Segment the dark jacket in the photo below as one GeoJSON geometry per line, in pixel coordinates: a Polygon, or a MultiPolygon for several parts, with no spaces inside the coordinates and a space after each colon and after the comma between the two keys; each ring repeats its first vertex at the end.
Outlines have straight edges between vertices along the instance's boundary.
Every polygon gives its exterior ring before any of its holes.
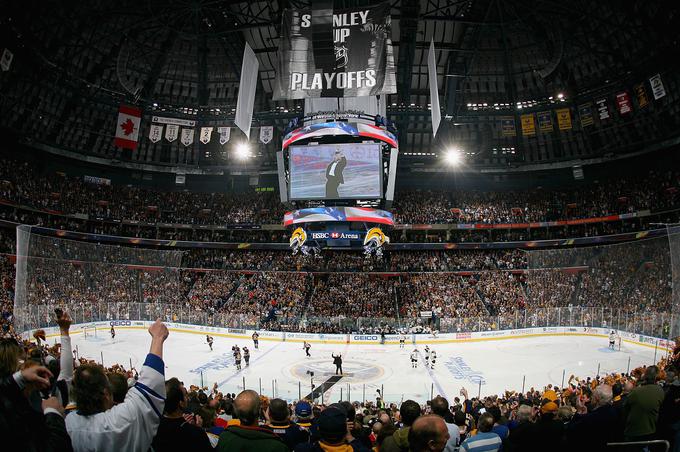
{"type": "MultiPolygon", "coordinates": [[[[551,416],[543,415],[534,425],[534,429],[533,433],[534,439],[534,444],[543,446],[547,444],[553,444],[552,452],[556,452],[560,450],[559,445],[563,443],[565,432],[565,424],[551,416]]],[[[539,447],[534,450],[538,451],[542,449],[539,447]]]]}
{"type": "Polygon", "coordinates": [[[309,442],[310,435],[308,431],[302,428],[294,422],[286,422],[288,423],[280,424],[272,423],[263,427],[271,431],[279,437],[291,450],[295,448],[296,445],[309,442]]]}
{"type": "Polygon", "coordinates": [[[45,415],[32,409],[30,405],[11,375],[0,379],[0,436],[2,440],[3,448],[8,446],[8,450],[21,450],[27,452],[50,452],[73,451],[71,441],[66,429],[64,420],[60,415],[52,413],[45,415]],[[15,445],[21,445],[20,449],[11,449],[15,445]]]}
{"type": "Polygon", "coordinates": [[[286,452],[290,450],[281,439],[269,430],[258,427],[234,426],[229,426],[220,435],[216,450],[223,452],[248,452],[252,451],[273,452],[286,452]]]}
{"type": "Polygon", "coordinates": [[[609,442],[613,442],[620,440],[621,432],[618,413],[612,405],[606,405],[584,415],[576,415],[567,426],[567,441],[571,450],[577,450],[580,452],[594,452],[601,451],[605,452],[609,450],[606,445],[609,442]]]}
{"type": "Polygon", "coordinates": [[[333,359],[333,364],[336,365],[340,365],[342,364],[342,360],[341,355],[336,356],[332,355],[333,359]]]}
{"type": "Polygon", "coordinates": [[[172,418],[162,417],[156,435],[153,440],[152,445],[155,452],[178,451],[207,452],[212,451],[212,447],[206,433],[200,428],[185,422],[184,418],[172,418]]]}
{"type": "Polygon", "coordinates": [[[408,435],[410,427],[405,427],[398,430],[391,436],[386,438],[383,443],[381,449],[380,447],[381,452],[401,452],[409,450],[408,435]]]}
{"type": "Polygon", "coordinates": [[[680,386],[671,385],[668,388],[660,409],[657,427],[657,432],[661,438],[669,440],[672,444],[678,429],[678,424],[680,421],[680,386]]]}
{"type": "Polygon", "coordinates": [[[656,431],[656,425],[660,408],[665,395],[662,388],[656,384],[647,384],[635,388],[628,396],[624,405],[624,413],[626,422],[624,434],[626,438],[635,438],[654,434],[656,431]]]}
{"type": "Polygon", "coordinates": [[[516,427],[510,430],[510,434],[503,449],[506,452],[533,452],[536,448],[537,443],[535,435],[536,431],[536,427],[534,423],[526,421],[519,423],[516,427]]]}
{"type": "Polygon", "coordinates": [[[340,184],[344,184],[344,177],[343,172],[347,162],[346,158],[342,157],[338,162],[335,168],[334,176],[329,174],[331,169],[334,162],[332,162],[327,166],[326,171],[326,178],[329,179],[335,178],[340,184]]]}

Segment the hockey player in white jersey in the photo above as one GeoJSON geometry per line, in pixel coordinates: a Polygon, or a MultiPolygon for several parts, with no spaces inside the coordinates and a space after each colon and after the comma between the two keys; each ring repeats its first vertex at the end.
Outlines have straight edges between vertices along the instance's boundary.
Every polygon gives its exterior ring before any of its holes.
{"type": "Polygon", "coordinates": [[[435,363],[437,358],[437,354],[435,350],[431,350],[430,355],[431,368],[433,371],[435,367],[435,363]]]}
{"type": "Polygon", "coordinates": [[[417,368],[418,366],[418,353],[417,349],[415,349],[411,352],[410,356],[412,367],[413,368],[417,368]]]}
{"type": "Polygon", "coordinates": [[[616,334],[614,330],[612,330],[609,336],[609,349],[614,350],[615,350],[616,336],[616,334]]]}

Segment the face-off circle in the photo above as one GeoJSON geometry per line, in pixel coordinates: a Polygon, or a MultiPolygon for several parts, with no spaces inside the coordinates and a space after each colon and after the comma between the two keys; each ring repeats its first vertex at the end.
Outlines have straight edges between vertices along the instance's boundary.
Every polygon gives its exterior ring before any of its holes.
{"type": "MultiPolygon", "coordinates": [[[[348,383],[368,383],[384,377],[389,373],[385,368],[372,362],[360,360],[348,359],[343,359],[342,367],[343,369],[343,377],[342,381],[348,383]]],[[[310,377],[310,372],[314,372],[314,379],[327,379],[335,374],[335,367],[330,359],[322,360],[316,359],[296,362],[287,369],[293,378],[304,381],[308,381],[310,377]]]]}

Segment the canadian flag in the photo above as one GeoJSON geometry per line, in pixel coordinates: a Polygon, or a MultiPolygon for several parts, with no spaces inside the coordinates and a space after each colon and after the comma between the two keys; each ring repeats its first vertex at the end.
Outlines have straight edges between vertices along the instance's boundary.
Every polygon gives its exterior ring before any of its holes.
{"type": "Polygon", "coordinates": [[[118,120],[117,120],[114,144],[118,147],[134,150],[137,148],[139,134],[141,119],[141,110],[135,107],[121,105],[119,108],[118,120]]]}

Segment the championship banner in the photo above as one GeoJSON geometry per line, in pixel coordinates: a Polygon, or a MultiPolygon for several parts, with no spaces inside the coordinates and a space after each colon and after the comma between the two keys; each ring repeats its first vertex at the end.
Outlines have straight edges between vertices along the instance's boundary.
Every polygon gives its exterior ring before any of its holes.
{"type": "Polygon", "coordinates": [[[167,125],[166,128],[165,137],[168,142],[172,142],[176,140],[178,138],[179,130],[179,126],[177,125],[167,125]]]}
{"type": "Polygon", "coordinates": [[[608,107],[606,98],[600,98],[595,101],[596,106],[598,113],[599,119],[601,120],[605,120],[610,119],[610,115],[608,107]]]}
{"type": "Polygon", "coordinates": [[[141,110],[138,108],[124,105],[120,105],[118,114],[114,144],[118,147],[134,150],[137,148],[141,118],[141,110]]]}
{"type": "Polygon", "coordinates": [[[227,143],[229,141],[230,137],[230,132],[231,128],[229,127],[218,127],[218,132],[220,136],[220,144],[223,145],[227,143]]]}
{"type": "Polygon", "coordinates": [[[538,112],[537,115],[539,130],[542,132],[553,132],[552,115],[550,111],[546,111],[542,112],[538,112]]]}
{"type": "Polygon", "coordinates": [[[649,103],[649,99],[647,95],[646,90],[643,83],[640,83],[634,86],[634,92],[635,92],[639,108],[641,109],[646,107],[649,103]]]}
{"type": "Polygon", "coordinates": [[[181,142],[185,147],[190,145],[193,144],[194,140],[194,129],[182,129],[181,136],[181,142]]]}
{"type": "Polygon", "coordinates": [[[617,94],[616,95],[616,101],[619,112],[622,115],[627,114],[632,112],[632,104],[628,92],[622,92],[617,94]]]}
{"type": "Polygon", "coordinates": [[[273,126],[261,126],[260,129],[260,140],[263,144],[267,144],[272,141],[273,135],[273,126]]]}
{"type": "Polygon", "coordinates": [[[177,125],[187,127],[195,127],[197,121],[191,120],[187,120],[183,119],[166,117],[152,116],[152,122],[161,124],[170,125],[177,125]]]}
{"type": "Polygon", "coordinates": [[[206,144],[210,142],[213,129],[213,127],[202,127],[200,133],[200,137],[199,139],[201,143],[206,144]]]}
{"type": "Polygon", "coordinates": [[[150,126],[149,135],[149,140],[154,143],[156,143],[160,141],[162,136],[162,129],[163,129],[162,125],[157,125],[153,124],[150,126]]]}
{"type": "Polygon", "coordinates": [[[333,10],[287,9],[283,12],[280,36],[276,83],[273,95],[273,100],[325,97],[357,97],[396,93],[396,79],[391,34],[390,4],[386,2],[375,6],[333,10]]]}
{"type": "Polygon", "coordinates": [[[594,120],[592,110],[592,106],[590,103],[578,105],[578,109],[581,125],[582,127],[586,127],[594,124],[594,120]]]}
{"type": "Polygon", "coordinates": [[[522,134],[525,136],[532,136],[536,134],[536,130],[535,126],[534,115],[532,114],[521,115],[522,134]]]}
{"type": "Polygon", "coordinates": [[[660,74],[657,74],[649,79],[651,86],[653,94],[655,101],[666,95],[665,89],[660,77],[660,74]]]}
{"type": "Polygon", "coordinates": [[[501,122],[502,136],[506,136],[508,137],[517,135],[516,134],[514,117],[502,117],[501,122]]]}
{"type": "Polygon", "coordinates": [[[559,130],[563,131],[572,129],[572,125],[570,112],[570,108],[559,109],[555,110],[559,130]]]}

